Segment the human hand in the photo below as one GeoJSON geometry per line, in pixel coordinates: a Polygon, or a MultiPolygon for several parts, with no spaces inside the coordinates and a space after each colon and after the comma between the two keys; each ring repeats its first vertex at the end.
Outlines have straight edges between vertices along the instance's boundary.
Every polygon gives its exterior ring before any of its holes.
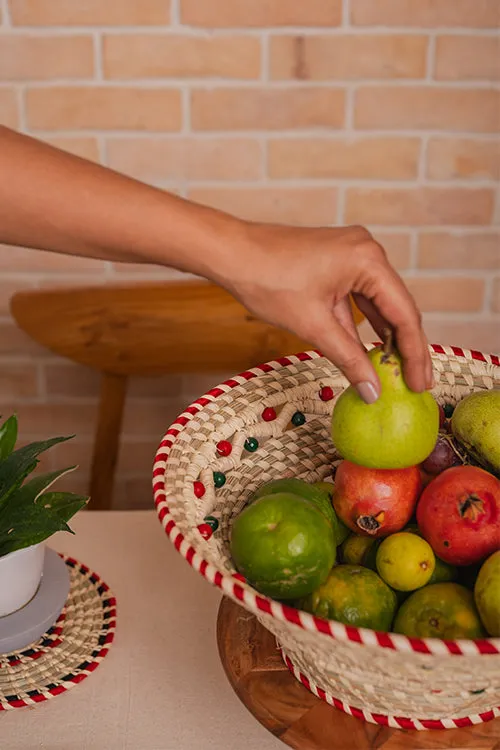
{"type": "Polygon", "coordinates": [[[433,381],[431,361],[418,307],[401,279],[389,263],[384,250],[363,227],[323,228],[295,228],[270,225],[250,224],[247,228],[247,243],[243,250],[236,248],[235,263],[230,279],[225,279],[224,284],[251,312],[277,326],[289,330],[318,347],[341,370],[367,403],[373,403],[380,393],[380,383],[357,332],[349,300],[350,294],[380,337],[388,327],[393,330],[398,350],[403,358],[405,382],[413,390],[419,392],[431,387],[433,381]]]}

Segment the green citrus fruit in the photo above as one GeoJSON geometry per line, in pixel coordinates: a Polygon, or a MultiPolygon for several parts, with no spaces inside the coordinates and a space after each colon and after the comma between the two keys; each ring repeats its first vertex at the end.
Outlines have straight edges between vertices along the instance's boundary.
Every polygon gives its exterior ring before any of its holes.
{"type": "Polygon", "coordinates": [[[360,565],[375,570],[375,557],[379,544],[379,540],[366,536],[359,535],[352,532],[343,543],[341,547],[342,561],[347,564],[360,565]]]}
{"type": "Polygon", "coordinates": [[[349,528],[339,519],[334,509],[332,502],[332,497],[334,489],[334,485],[332,483],[324,482],[316,482],[311,486],[327,494],[328,498],[329,510],[328,515],[331,519],[337,543],[337,546],[341,545],[351,532],[349,528]]]}
{"type": "Polygon", "coordinates": [[[474,592],[475,602],[482,621],[489,635],[496,637],[500,637],[500,550],[490,556],[483,564],[479,572],[475,585],[474,592]]]}
{"type": "Polygon", "coordinates": [[[435,558],[432,548],[424,539],[412,532],[398,532],[384,539],[377,550],[376,559],[377,570],[382,579],[393,588],[400,591],[412,591],[426,585],[429,581],[434,571],[435,565],[435,558]]]}
{"type": "Polygon", "coordinates": [[[325,515],[332,525],[337,545],[339,545],[345,536],[346,528],[339,520],[336,514],[331,501],[331,494],[333,490],[333,485],[323,482],[315,484],[309,484],[303,480],[295,478],[288,478],[284,479],[273,480],[262,485],[252,496],[249,502],[253,502],[261,497],[283,492],[295,494],[300,497],[316,505],[325,515]]]}
{"type": "Polygon", "coordinates": [[[230,544],[231,555],[236,569],[261,593],[279,599],[291,599],[303,596],[312,591],[325,580],[335,561],[335,542],[332,527],[322,512],[311,503],[296,495],[289,493],[277,493],[256,500],[242,511],[233,521],[230,544]]]}
{"type": "Polygon", "coordinates": [[[338,565],[332,569],[326,581],[302,601],[299,606],[305,610],[323,618],[335,620],[348,625],[371,628],[380,631],[389,631],[397,608],[396,595],[381,579],[375,572],[358,565],[338,565]]]}
{"type": "Polygon", "coordinates": [[[435,567],[430,579],[429,580],[429,584],[449,582],[457,581],[458,575],[458,568],[446,562],[435,556],[435,567]]]}
{"type": "Polygon", "coordinates": [[[394,632],[403,634],[410,637],[433,637],[447,640],[480,638],[486,635],[474,602],[474,596],[469,590],[458,584],[449,582],[429,585],[414,592],[401,606],[396,617],[394,625],[394,632]]]}

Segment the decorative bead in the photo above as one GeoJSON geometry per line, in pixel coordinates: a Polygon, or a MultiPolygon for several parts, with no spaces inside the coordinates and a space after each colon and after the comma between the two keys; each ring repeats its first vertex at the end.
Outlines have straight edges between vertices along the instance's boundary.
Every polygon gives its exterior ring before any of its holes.
{"type": "Polygon", "coordinates": [[[235,579],[243,583],[246,583],[246,579],[245,578],[242,574],[238,573],[235,573],[231,576],[235,579]]]}
{"type": "Polygon", "coordinates": [[[329,386],[325,386],[321,388],[319,395],[321,400],[326,402],[333,399],[334,395],[333,389],[329,386]]]}
{"type": "Polygon", "coordinates": [[[228,441],[222,440],[216,445],[217,453],[221,456],[222,456],[226,457],[230,455],[232,451],[232,444],[228,441]]]}
{"type": "Polygon", "coordinates": [[[455,407],[450,403],[445,403],[443,407],[444,412],[447,419],[449,419],[452,417],[455,407]]]}
{"type": "Polygon", "coordinates": [[[201,524],[197,527],[200,534],[203,538],[207,541],[212,537],[213,531],[211,526],[207,523],[202,523],[204,524],[201,524]]]}
{"type": "Polygon", "coordinates": [[[210,526],[213,532],[214,532],[218,529],[219,525],[219,521],[213,516],[208,516],[204,518],[204,523],[210,526]]]}
{"type": "Polygon", "coordinates": [[[306,418],[304,414],[302,412],[298,411],[292,416],[292,417],[291,421],[294,426],[298,427],[302,425],[306,422],[306,418]]]}
{"type": "Polygon", "coordinates": [[[198,498],[202,498],[206,491],[206,489],[202,482],[196,481],[193,484],[193,488],[195,496],[198,498]]]}
{"type": "Polygon", "coordinates": [[[246,440],[244,446],[245,450],[249,452],[254,452],[258,449],[259,445],[259,444],[256,438],[251,437],[246,440]]]}
{"type": "Polygon", "coordinates": [[[226,482],[226,475],[221,472],[214,472],[213,475],[214,484],[216,488],[220,488],[224,486],[226,482]]]}
{"type": "Polygon", "coordinates": [[[271,407],[266,407],[262,413],[262,418],[265,422],[269,422],[275,420],[277,416],[275,409],[271,407]]]}

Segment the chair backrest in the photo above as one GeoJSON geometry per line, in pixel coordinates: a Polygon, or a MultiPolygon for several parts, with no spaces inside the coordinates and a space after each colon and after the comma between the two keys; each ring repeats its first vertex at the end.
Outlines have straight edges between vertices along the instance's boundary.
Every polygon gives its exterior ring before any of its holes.
{"type": "Polygon", "coordinates": [[[103,372],[126,376],[145,376],[181,372],[206,371],[240,371],[275,357],[307,348],[308,344],[288,332],[276,329],[254,317],[226,291],[209,283],[197,281],[65,289],[21,291],[11,299],[12,314],[19,327],[40,344],[60,355],[103,372]]]}

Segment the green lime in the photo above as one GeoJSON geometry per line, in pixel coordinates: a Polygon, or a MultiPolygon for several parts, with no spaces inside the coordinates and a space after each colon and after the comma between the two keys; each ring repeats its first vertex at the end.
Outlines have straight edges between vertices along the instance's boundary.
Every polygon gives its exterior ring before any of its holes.
{"type": "Polygon", "coordinates": [[[375,572],[358,565],[338,565],[332,569],[326,581],[302,601],[299,606],[305,610],[323,618],[335,620],[348,625],[371,628],[380,631],[389,631],[397,608],[396,595],[382,580],[375,572]]]}
{"type": "Polygon", "coordinates": [[[373,551],[377,549],[380,542],[372,537],[358,535],[352,532],[350,534],[341,545],[342,562],[347,564],[360,565],[375,570],[375,559],[373,551]]]}
{"type": "Polygon", "coordinates": [[[384,539],[378,549],[376,556],[376,564],[377,570],[382,579],[394,589],[401,591],[412,591],[426,585],[429,581],[434,571],[435,565],[435,558],[432,548],[424,539],[411,532],[398,532],[384,539]]]}
{"type": "Polygon", "coordinates": [[[458,575],[458,568],[446,562],[435,556],[435,567],[430,579],[429,580],[429,584],[449,582],[457,581],[458,575]]]}
{"type": "Polygon", "coordinates": [[[483,564],[480,570],[476,581],[474,590],[475,602],[482,621],[489,635],[495,637],[500,637],[500,550],[490,556],[483,564]]]}
{"type": "Polygon", "coordinates": [[[349,528],[339,519],[333,507],[332,500],[334,490],[334,486],[332,483],[324,482],[316,482],[311,486],[325,493],[328,497],[329,510],[328,515],[331,519],[337,542],[337,546],[341,545],[351,532],[349,528]]]}
{"type": "Polygon", "coordinates": [[[459,584],[447,582],[429,585],[414,592],[400,607],[394,625],[394,632],[403,634],[409,637],[432,637],[449,640],[482,638],[485,634],[474,601],[474,596],[469,590],[459,584]]]}
{"type": "Polygon", "coordinates": [[[233,562],[237,570],[260,592],[278,599],[291,599],[303,596],[311,592],[325,580],[335,561],[335,542],[332,527],[322,512],[311,503],[296,495],[289,493],[277,493],[258,499],[248,506],[234,519],[231,532],[230,549],[233,562]]]}

